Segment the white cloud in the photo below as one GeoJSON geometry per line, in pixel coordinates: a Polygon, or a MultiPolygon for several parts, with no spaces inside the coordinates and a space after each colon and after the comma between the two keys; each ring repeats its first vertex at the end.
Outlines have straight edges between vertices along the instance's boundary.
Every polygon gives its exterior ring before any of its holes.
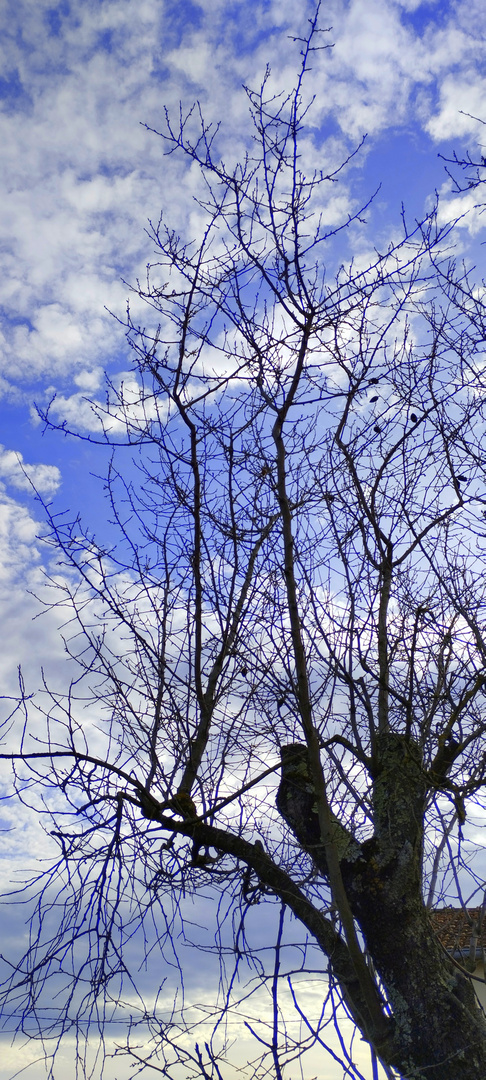
{"type": "Polygon", "coordinates": [[[426,129],[436,141],[472,135],[476,137],[478,142],[486,143],[486,132],[483,124],[477,121],[486,120],[486,79],[478,77],[472,69],[469,73],[465,72],[460,77],[449,75],[443,81],[440,92],[440,106],[438,112],[427,122],[426,129]]]}
{"type": "Polygon", "coordinates": [[[481,48],[474,29],[461,26],[454,4],[441,9],[439,22],[433,5],[415,3],[397,4],[389,0],[352,0],[348,7],[336,3],[333,33],[335,45],[331,55],[323,54],[323,67],[326,81],[323,96],[326,109],[333,112],[343,130],[357,138],[365,131],[372,134],[397,125],[421,122],[427,123],[434,108],[434,94],[448,76],[454,84],[462,78],[461,69],[465,71],[473,87],[479,82],[481,67],[481,48]],[[412,23],[403,20],[403,9],[409,12],[420,7],[425,8],[421,29],[415,29],[412,23]],[[428,101],[423,96],[424,88],[430,88],[434,93],[428,101]],[[420,90],[417,105],[413,99],[420,90]]]}
{"type": "Polygon", "coordinates": [[[104,314],[104,304],[123,312],[126,289],[119,280],[121,274],[130,277],[147,245],[142,229],[148,212],[159,207],[160,147],[156,138],[147,134],[138,122],[160,110],[160,82],[150,76],[159,56],[161,8],[156,3],[128,3],[88,4],[60,18],[60,35],[49,35],[47,25],[49,5],[24,2],[3,12],[4,52],[11,70],[17,68],[26,94],[0,113],[0,139],[9,197],[0,201],[0,227],[5,238],[0,300],[15,322],[6,322],[0,363],[5,380],[26,382],[53,370],[68,376],[87,360],[107,362],[120,346],[122,331],[104,314]],[[100,47],[99,34],[112,29],[111,52],[100,47]]]}
{"type": "Polygon", "coordinates": [[[109,431],[112,436],[125,433],[128,427],[131,431],[144,428],[153,420],[160,420],[166,414],[167,402],[163,401],[157,405],[153,397],[144,398],[142,388],[131,371],[117,373],[110,379],[109,400],[97,398],[94,394],[101,384],[101,374],[96,370],[92,372],[82,372],[74,381],[81,387],[80,391],[70,395],[55,392],[54,388],[49,388],[45,395],[52,398],[49,408],[49,415],[52,421],[61,424],[65,422],[68,428],[74,431],[96,432],[109,431]]]}
{"type": "Polygon", "coordinates": [[[471,237],[475,237],[486,226],[485,207],[478,202],[478,192],[473,190],[451,197],[449,193],[451,185],[445,185],[442,192],[442,196],[439,204],[438,219],[439,225],[444,225],[453,220],[457,220],[457,228],[466,229],[471,237]]]}
{"type": "Polygon", "coordinates": [[[23,576],[24,568],[36,564],[40,557],[36,542],[37,524],[32,518],[26,509],[3,494],[0,499],[0,581],[10,580],[12,576],[16,579],[23,576]]]}
{"type": "MultiPolygon", "coordinates": [[[[42,592],[44,585],[43,561],[50,550],[38,538],[44,527],[17,501],[0,491],[0,624],[3,628],[0,658],[0,687],[3,695],[16,695],[18,691],[18,665],[22,666],[30,689],[39,685],[41,665],[49,673],[66,671],[66,660],[63,643],[58,631],[62,618],[58,611],[48,611],[37,619],[44,606],[34,597],[42,592]]],[[[67,686],[68,673],[63,681],[67,686]]]]}
{"type": "Polygon", "coordinates": [[[34,489],[43,495],[55,493],[61,484],[61,473],[57,466],[40,464],[33,465],[24,462],[21,452],[6,449],[0,445],[0,477],[16,489],[30,492],[34,489]]]}
{"type": "Polygon", "coordinates": [[[95,392],[100,386],[103,378],[103,374],[100,368],[96,368],[91,370],[84,370],[74,377],[75,384],[80,387],[81,390],[87,393],[95,392]]]}

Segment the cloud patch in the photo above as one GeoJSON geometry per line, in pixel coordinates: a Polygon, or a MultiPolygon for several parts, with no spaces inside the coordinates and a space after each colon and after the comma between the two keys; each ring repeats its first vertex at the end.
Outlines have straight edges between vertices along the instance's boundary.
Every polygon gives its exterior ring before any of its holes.
{"type": "Polygon", "coordinates": [[[9,485],[21,491],[31,492],[36,491],[43,495],[52,495],[57,491],[61,483],[61,473],[58,467],[54,465],[36,464],[29,464],[23,461],[23,456],[19,451],[7,450],[0,443],[0,478],[9,485]]]}

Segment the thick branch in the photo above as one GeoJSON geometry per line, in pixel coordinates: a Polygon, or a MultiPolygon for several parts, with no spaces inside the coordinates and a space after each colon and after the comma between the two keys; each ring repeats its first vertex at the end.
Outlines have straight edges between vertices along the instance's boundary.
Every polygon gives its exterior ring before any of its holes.
{"type": "MultiPolygon", "coordinates": [[[[311,902],[285,871],[280,868],[264,851],[259,843],[253,844],[230,832],[201,822],[179,822],[172,818],[165,817],[161,811],[152,815],[164,829],[194,838],[195,844],[212,848],[241,860],[255,872],[261,884],[272,891],[285,903],[311,934],[328,958],[334,975],[340,986],[347,1006],[356,1023],[365,1036],[376,1048],[379,1053],[387,1058],[392,1054],[392,1023],[380,1009],[377,1025],[376,1018],[376,1009],[370,1009],[368,994],[364,994],[348,947],[331,922],[311,902]]],[[[378,993],[374,987],[375,999],[378,1002],[378,993]]]]}

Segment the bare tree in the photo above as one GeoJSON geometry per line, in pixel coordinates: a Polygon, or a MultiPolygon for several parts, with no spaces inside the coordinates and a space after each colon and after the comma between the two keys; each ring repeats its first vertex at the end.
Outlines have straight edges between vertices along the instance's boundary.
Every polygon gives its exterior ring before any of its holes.
{"type": "MultiPolygon", "coordinates": [[[[484,552],[484,310],[481,295],[449,258],[450,229],[439,230],[434,212],[362,266],[336,266],[335,234],[362,219],[361,210],[337,228],[325,229],[325,200],[344,166],[303,175],[298,145],[309,136],[304,84],[312,53],[321,46],[316,16],[302,47],[302,69],[290,96],[272,96],[267,73],[259,91],[246,90],[253,127],[249,154],[233,167],[220,161],[217,132],[194,109],[161,132],[168,153],[181,152],[199,166],[206,187],[198,206],[201,233],[188,243],[161,221],[150,230],[157,260],[136,292],[148,305],[145,328],[126,317],[137,388],[109,385],[105,407],[92,402],[112,454],[106,482],[109,513],[121,540],[107,551],[75,520],[50,518],[50,536],[58,561],[52,580],[54,602],[72,612],[64,630],[67,650],[80,669],[69,693],[24,700],[25,732],[13,760],[20,798],[44,809],[61,854],[51,871],[25,884],[25,895],[38,888],[29,947],[5,981],[6,1010],[21,1012],[23,1031],[46,1040],[77,1030],[82,1064],[87,1031],[121,1014],[131,1020],[125,1050],[140,1069],[166,1076],[225,1076],[225,1015],[262,987],[269,998],[260,1028],[247,1017],[257,1048],[244,1076],[287,1076],[286,1066],[312,1046],[331,1051],[325,1029],[340,1001],[387,1075],[434,1080],[475,1080],[486,1072],[486,1027],[468,972],[446,955],[430,924],[430,877],[439,903],[482,889],[481,871],[462,858],[467,815],[483,804],[486,665],[484,552]],[[212,1038],[203,1040],[188,1001],[176,997],[170,1022],[161,1011],[168,983],[182,975],[177,944],[220,958],[220,987],[212,1038]],[[298,982],[308,972],[322,981],[322,1015],[315,1022],[304,1010],[298,982]],[[214,910],[214,937],[190,925],[188,897],[214,910]],[[273,952],[252,946],[256,915],[277,928],[273,952]],[[145,961],[160,972],[156,997],[138,972],[145,961]],[[290,1009],[303,1023],[298,1040],[285,1028],[290,1009]],[[60,1007],[49,1024],[44,1009],[49,995],[60,1007]]],[[[344,1056],[346,1075],[362,1075],[344,1056]]]]}

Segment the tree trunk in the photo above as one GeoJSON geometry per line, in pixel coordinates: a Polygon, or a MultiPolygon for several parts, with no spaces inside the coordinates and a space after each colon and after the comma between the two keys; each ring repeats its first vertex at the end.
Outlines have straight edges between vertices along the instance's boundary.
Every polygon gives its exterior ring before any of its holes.
{"type": "MultiPolygon", "coordinates": [[[[477,1080],[486,1075],[486,1022],[475,995],[472,981],[449,960],[431,928],[421,889],[423,824],[428,782],[423,769],[419,749],[413,742],[393,733],[383,733],[377,740],[373,787],[374,836],[360,845],[336,819],[336,837],[341,859],[341,870],[351,910],[364,938],[366,948],[384,988],[395,1026],[392,1050],[379,1056],[409,1080],[477,1080]]],[[[307,747],[294,744],[282,750],[282,779],[277,799],[278,809],[323,876],[327,876],[324,848],[320,841],[315,801],[306,760],[307,747]]]]}

